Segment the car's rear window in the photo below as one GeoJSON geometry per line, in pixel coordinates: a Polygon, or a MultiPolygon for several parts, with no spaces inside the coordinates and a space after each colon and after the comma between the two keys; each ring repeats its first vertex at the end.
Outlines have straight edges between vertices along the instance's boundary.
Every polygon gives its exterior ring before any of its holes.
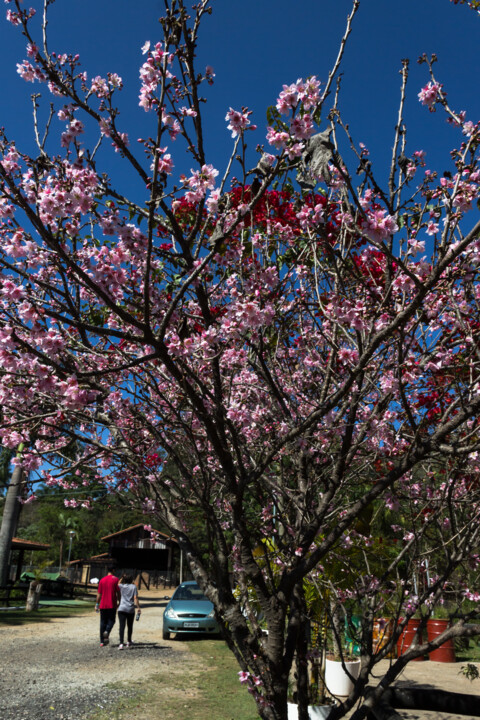
{"type": "Polygon", "coordinates": [[[208,600],[202,592],[198,586],[190,586],[186,587],[179,587],[175,592],[172,599],[177,601],[182,600],[194,601],[195,600],[204,601],[208,600]]]}

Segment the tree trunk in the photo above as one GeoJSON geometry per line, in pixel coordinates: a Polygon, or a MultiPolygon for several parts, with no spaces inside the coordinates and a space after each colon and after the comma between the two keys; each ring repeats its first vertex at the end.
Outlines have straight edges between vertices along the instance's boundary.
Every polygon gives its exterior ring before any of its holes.
{"type": "MultiPolygon", "coordinates": [[[[7,492],[5,502],[0,531],[0,587],[5,587],[9,580],[10,560],[11,543],[17,527],[21,506],[19,501],[22,494],[24,483],[24,472],[22,467],[17,465],[14,470],[12,476],[7,492]]],[[[20,446],[17,453],[17,458],[21,453],[24,446],[20,446]]]]}
{"type": "Polygon", "coordinates": [[[59,569],[60,573],[63,565],[63,545],[64,543],[63,539],[61,539],[59,545],[59,569]]]}
{"type": "Polygon", "coordinates": [[[30,583],[26,604],[26,611],[31,611],[38,610],[40,595],[42,589],[42,585],[39,581],[35,580],[30,583]]]}
{"type": "Polygon", "coordinates": [[[263,706],[257,702],[257,708],[259,716],[264,720],[287,720],[287,693],[288,679],[284,678],[285,682],[275,682],[276,688],[271,696],[266,695],[266,704],[263,706]]]}
{"type": "Polygon", "coordinates": [[[296,665],[297,687],[297,692],[298,714],[299,720],[308,720],[309,716],[308,710],[309,698],[309,680],[307,654],[308,650],[308,632],[309,628],[308,621],[303,615],[300,622],[296,648],[296,665]]]}

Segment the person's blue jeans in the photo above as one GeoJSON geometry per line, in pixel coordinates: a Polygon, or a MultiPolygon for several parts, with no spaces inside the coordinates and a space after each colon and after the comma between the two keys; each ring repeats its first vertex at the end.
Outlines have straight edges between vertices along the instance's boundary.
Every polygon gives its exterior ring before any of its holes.
{"type": "Polygon", "coordinates": [[[100,609],[100,641],[103,642],[105,632],[109,635],[115,623],[116,613],[116,609],[100,609]]]}

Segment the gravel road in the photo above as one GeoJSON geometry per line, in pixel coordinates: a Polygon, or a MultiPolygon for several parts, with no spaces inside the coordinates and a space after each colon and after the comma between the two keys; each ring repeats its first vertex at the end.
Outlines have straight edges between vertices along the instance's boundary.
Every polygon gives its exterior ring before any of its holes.
{"type": "Polygon", "coordinates": [[[161,640],[162,613],[165,602],[162,594],[148,593],[141,596],[142,616],[139,622],[135,622],[133,638],[135,644],[130,649],[118,650],[118,624],[113,628],[110,645],[101,648],[98,639],[99,617],[93,610],[87,614],[21,626],[2,626],[0,632],[0,720],[81,720],[92,713],[117,701],[123,696],[135,693],[131,683],[159,672],[181,672],[187,651],[184,645],[161,640]]]}

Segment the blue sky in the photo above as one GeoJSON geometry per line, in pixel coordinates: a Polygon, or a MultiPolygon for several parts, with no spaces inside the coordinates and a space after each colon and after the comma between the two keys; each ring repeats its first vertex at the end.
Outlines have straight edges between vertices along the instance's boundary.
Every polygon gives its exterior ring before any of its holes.
{"type": "MultiPolygon", "coordinates": [[[[409,125],[408,150],[426,149],[428,160],[443,170],[449,167],[448,149],[460,143],[460,134],[446,124],[442,113],[431,114],[417,102],[417,93],[427,81],[426,66],[417,66],[416,59],[423,52],[436,52],[439,60],[435,68],[454,109],[467,111],[467,118],[475,121],[480,118],[480,95],[478,89],[480,18],[466,7],[455,6],[448,0],[402,0],[401,4],[386,0],[362,0],[346,53],[340,107],[355,139],[364,142],[372,152],[373,159],[384,165],[389,162],[398,103],[401,59],[408,56],[411,61],[407,118],[409,125]]],[[[324,82],[336,55],[351,0],[304,0],[300,3],[284,0],[214,0],[212,16],[205,18],[198,55],[199,70],[211,64],[216,72],[215,85],[206,89],[205,124],[208,159],[222,171],[233,144],[224,119],[228,106],[247,106],[254,111],[252,119],[260,129],[249,137],[252,148],[265,139],[265,108],[274,102],[282,85],[315,73],[324,82]]],[[[120,73],[126,86],[121,95],[121,123],[132,139],[147,134],[149,117],[138,106],[138,69],[143,60],[140,49],[145,41],[161,39],[161,29],[157,21],[164,4],[158,0],[57,0],[51,9],[50,50],[78,52],[90,77],[110,71],[120,73]]],[[[0,19],[0,84],[2,91],[0,122],[20,148],[32,149],[30,94],[41,87],[24,83],[16,73],[16,64],[24,58],[24,41],[19,32],[5,21],[0,19]]],[[[177,169],[187,173],[192,161],[175,157],[177,169]]],[[[30,0],[30,4],[40,9],[39,0],[30,0]]]]}

